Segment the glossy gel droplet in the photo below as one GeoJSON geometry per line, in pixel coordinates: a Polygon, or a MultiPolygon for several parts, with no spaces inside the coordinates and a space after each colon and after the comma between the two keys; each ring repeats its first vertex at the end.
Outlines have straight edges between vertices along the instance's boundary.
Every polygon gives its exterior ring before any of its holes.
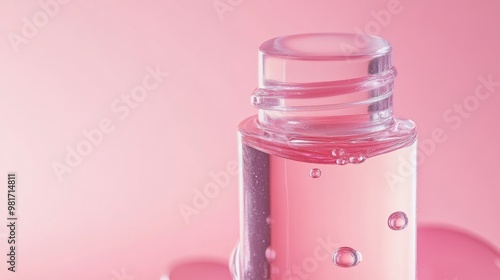
{"type": "Polygon", "coordinates": [[[340,267],[346,268],[353,267],[357,265],[361,262],[362,258],[361,253],[349,247],[339,247],[333,254],[332,260],[334,264],[340,267]]]}
{"type": "Polygon", "coordinates": [[[407,215],[403,212],[399,211],[400,212],[396,212],[390,215],[388,221],[388,226],[393,230],[401,230],[405,228],[408,224],[408,219],[407,215]]]}

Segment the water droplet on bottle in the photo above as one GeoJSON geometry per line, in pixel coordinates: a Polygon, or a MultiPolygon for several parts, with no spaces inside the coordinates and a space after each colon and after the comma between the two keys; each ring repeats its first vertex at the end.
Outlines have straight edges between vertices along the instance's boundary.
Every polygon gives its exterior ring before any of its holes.
{"type": "Polygon", "coordinates": [[[321,175],[321,170],[317,168],[314,168],[310,170],[309,176],[312,178],[319,178],[321,175]]]}
{"type": "Polygon", "coordinates": [[[345,165],[349,162],[347,160],[343,158],[340,158],[336,160],[336,164],[341,165],[345,165]]]}
{"type": "Polygon", "coordinates": [[[358,155],[354,155],[349,157],[349,162],[355,164],[359,164],[365,161],[366,159],[367,158],[363,155],[359,154],[358,155]]]}
{"type": "Polygon", "coordinates": [[[388,221],[388,225],[391,229],[396,230],[401,230],[405,228],[408,224],[408,219],[407,215],[403,212],[399,211],[400,212],[396,212],[390,215],[388,221]]]}
{"type": "Polygon", "coordinates": [[[276,256],[276,252],[270,247],[268,247],[265,252],[266,259],[270,262],[274,260],[276,256]]]}
{"type": "Polygon", "coordinates": [[[270,225],[272,221],[273,220],[269,217],[266,218],[266,222],[269,226],[270,225]]]}
{"type": "Polygon", "coordinates": [[[353,267],[357,265],[361,262],[362,258],[361,253],[349,247],[339,247],[333,254],[332,260],[335,265],[346,268],[353,267]]]}
{"type": "Polygon", "coordinates": [[[332,152],[332,156],[335,157],[343,157],[345,155],[345,151],[343,149],[337,148],[335,149],[333,149],[332,152]]]}

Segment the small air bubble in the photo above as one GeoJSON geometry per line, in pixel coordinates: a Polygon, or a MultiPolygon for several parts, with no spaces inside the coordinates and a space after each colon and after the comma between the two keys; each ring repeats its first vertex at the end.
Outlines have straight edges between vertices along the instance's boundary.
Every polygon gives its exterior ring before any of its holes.
{"type": "Polygon", "coordinates": [[[347,160],[343,158],[340,158],[336,160],[336,164],[341,165],[345,165],[349,162],[347,160]]]}
{"type": "Polygon", "coordinates": [[[319,178],[321,175],[321,170],[317,168],[314,168],[310,170],[309,175],[312,178],[319,178]]]}
{"type": "Polygon", "coordinates": [[[341,247],[336,250],[333,254],[332,260],[335,265],[346,268],[353,267],[357,265],[361,262],[362,258],[361,253],[349,247],[341,247]]]}
{"type": "Polygon", "coordinates": [[[266,259],[270,262],[274,260],[276,256],[276,252],[270,247],[268,247],[265,252],[266,259]]]}
{"type": "Polygon", "coordinates": [[[407,215],[403,212],[399,211],[400,212],[396,212],[390,215],[388,221],[388,225],[391,229],[396,230],[401,230],[405,228],[408,224],[408,219],[407,215]]]}
{"type": "Polygon", "coordinates": [[[333,157],[343,157],[345,155],[345,151],[343,149],[335,148],[337,149],[333,149],[331,154],[332,154],[333,157]]]}
{"type": "Polygon", "coordinates": [[[350,156],[349,158],[349,162],[354,164],[358,164],[363,162],[367,159],[366,158],[364,155],[358,154],[359,155],[350,156]]]}

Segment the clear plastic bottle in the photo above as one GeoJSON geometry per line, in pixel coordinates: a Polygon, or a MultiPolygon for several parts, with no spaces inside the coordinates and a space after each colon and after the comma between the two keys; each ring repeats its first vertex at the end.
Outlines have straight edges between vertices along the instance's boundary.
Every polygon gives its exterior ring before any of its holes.
{"type": "Polygon", "coordinates": [[[416,127],[412,121],[394,118],[392,112],[393,83],[396,73],[391,61],[391,45],[380,37],[335,33],[295,35],[275,38],[262,44],[259,53],[259,85],[252,95],[252,104],[258,108],[258,114],[243,121],[239,126],[240,144],[240,195],[241,217],[240,240],[230,260],[234,279],[243,280],[275,279],[280,280],[414,280],[416,275],[416,127]]]}

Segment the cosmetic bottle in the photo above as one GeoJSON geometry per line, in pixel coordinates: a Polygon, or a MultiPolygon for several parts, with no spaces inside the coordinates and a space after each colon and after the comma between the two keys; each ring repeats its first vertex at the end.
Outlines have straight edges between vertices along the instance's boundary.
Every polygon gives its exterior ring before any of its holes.
{"type": "Polygon", "coordinates": [[[414,122],[393,116],[393,88],[396,70],[392,64],[390,43],[380,37],[338,33],[296,34],[264,41],[259,50],[259,83],[251,97],[251,102],[258,110],[258,114],[242,121],[239,126],[240,180],[240,238],[230,260],[234,280],[334,280],[416,280],[416,127],[414,122]]]}

